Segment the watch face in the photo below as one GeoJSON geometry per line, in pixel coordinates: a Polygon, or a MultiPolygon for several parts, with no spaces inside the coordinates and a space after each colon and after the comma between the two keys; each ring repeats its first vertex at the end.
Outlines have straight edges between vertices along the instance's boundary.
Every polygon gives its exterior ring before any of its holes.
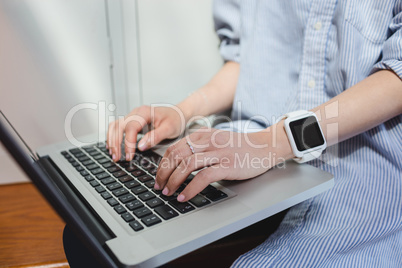
{"type": "Polygon", "coordinates": [[[303,151],[316,147],[320,146],[324,144],[324,139],[321,132],[320,128],[316,119],[317,118],[313,116],[308,116],[310,117],[303,118],[289,123],[289,127],[291,131],[298,150],[303,151]]]}

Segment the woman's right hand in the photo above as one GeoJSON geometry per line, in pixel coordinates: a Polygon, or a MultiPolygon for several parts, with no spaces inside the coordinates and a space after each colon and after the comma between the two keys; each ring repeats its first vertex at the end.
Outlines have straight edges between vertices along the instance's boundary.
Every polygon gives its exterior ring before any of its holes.
{"type": "Polygon", "coordinates": [[[138,144],[138,149],[144,151],[154,146],[163,140],[175,138],[183,132],[185,128],[185,118],[182,112],[176,106],[172,107],[165,107],[161,106],[157,107],[144,105],[133,110],[126,116],[110,123],[109,126],[107,136],[107,146],[114,162],[120,161],[121,155],[121,146],[124,134],[125,132],[125,157],[126,161],[131,161],[135,153],[137,140],[137,134],[147,125],[151,124],[153,128],[152,130],[145,134],[138,144]]]}

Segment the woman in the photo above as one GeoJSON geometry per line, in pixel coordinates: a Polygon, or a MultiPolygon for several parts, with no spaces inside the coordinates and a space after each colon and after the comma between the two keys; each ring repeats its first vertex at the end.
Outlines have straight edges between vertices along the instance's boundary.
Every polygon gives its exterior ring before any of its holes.
{"type": "Polygon", "coordinates": [[[270,155],[275,164],[295,156],[283,126],[284,121],[273,122],[282,115],[297,110],[309,110],[316,113],[329,148],[326,154],[307,163],[335,174],[335,187],[329,191],[291,208],[275,233],[259,246],[238,258],[233,266],[296,267],[396,267],[402,265],[402,86],[402,0],[369,0],[362,3],[356,0],[339,0],[317,1],[305,0],[283,1],[264,1],[216,0],[214,4],[214,19],[217,33],[221,40],[220,48],[225,64],[212,80],[178,105],[182,118],[175,110],[164,107],[156,108],[151,119],[150,107],[144,106],[133,110],[126,118],[110,124],[107,143],[114,160],[120,159],[120,144],[125,132],[126,160],[132,160],[137,134],[148,123],[153,123],[154,129],[146,134],[138,144],[139,150],[145,150],[165,139],[180,136],[184,119],[186,123],[195,116],[206,116],[232,108],[232,120],[240,122],[235,130],[244,133],[244,120],[252,118],[252,124],[260,126],[262,130],[248,134],[212,129],[197,132],[169,147],[158,171],[155,186],[167,195],[173,194],[190,172],[205,167],[179,195],[178,200],[182,202],[188,201],[213,181],[249,179],[266,171],[272,166],[263,165],[244,168],[236,164],[235,157],[260,159],[270,155]]]}

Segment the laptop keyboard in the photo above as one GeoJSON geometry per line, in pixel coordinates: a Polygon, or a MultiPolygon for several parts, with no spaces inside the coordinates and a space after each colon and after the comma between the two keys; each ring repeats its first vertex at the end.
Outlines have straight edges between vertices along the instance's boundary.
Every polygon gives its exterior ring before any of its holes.
{"type": "Polygon", "coordinates": [[[123,161],[116,163],[112,162],[104,143],[70,149],[69,151],[60,152],[82,176],[102,197],[114,210],[136,232],[168,220],[218,201],[227,198],[227,194],[211,185],[207,187],[199,194],[188,202],[181,203],[176,200],[177,196],[192,179],[194,175],[190,175],[187,179],[172,196],[165,196],[161,192],[154,189],[155,177],[157,171],[157,167],[162,157],[152,151],[140,152],[136,152],[133,160],[129,162],[123,161]]]}

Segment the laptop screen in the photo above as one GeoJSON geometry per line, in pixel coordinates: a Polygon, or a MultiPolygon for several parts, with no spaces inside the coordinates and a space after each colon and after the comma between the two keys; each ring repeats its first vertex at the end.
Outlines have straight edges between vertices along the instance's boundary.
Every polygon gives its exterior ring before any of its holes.
{"type": "Polygon", "coordinates": [[[8,133],[12,135],[12,137],[18,144],[20,148],[24,150],[24,154],[25,153],[30,156],[30,160],[33,162],[38,160],[38,157],[31,149],[23,139],[4,114],[0,109],[0,121],[2,125],[6,128],[8,133]]]}

